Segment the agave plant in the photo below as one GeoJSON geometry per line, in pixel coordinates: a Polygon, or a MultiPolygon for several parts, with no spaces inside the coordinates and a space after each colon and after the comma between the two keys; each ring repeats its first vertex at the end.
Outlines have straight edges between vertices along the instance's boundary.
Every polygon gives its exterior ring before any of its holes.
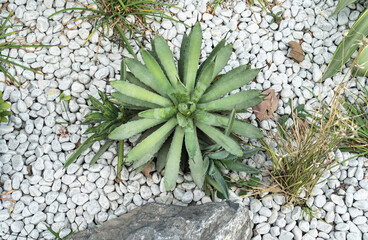
{"type": "Polygon", "coordinates": [[[201,25],[197,22],[188,36],[184,35],[181,47],[180,58],[177,69],[170,49],[163,37],[157,36],[152,43],[153,49],[151,53],[142,49],[140,51],[145,65],[134,59],[125,59],[123,65],[128,67],[130,72],[126,73],[123,69],[124,80],[111,82],[112,87],[117,90],[112,96],[128,108],[140,109],[138,114],[140,118],[126,123],[113,130],[109,135],[109,139],[124,140],[147,130],[151,134],[146,134],[145,138],[130,151],[125,160],[127,162],[134,162],[133,167],[141,168],[149,164],[157,152],[157,166],[165,166],[165,188],[170,191],[175,185],[181,163],[188,163],[194,182],[202,188],[210,161],[202,156],[197,134],[202,133],[206,135],[226,151],[236,156],[243,156],[243,151],[240,145],[229,133],[233,133],[248,138],[260,138],[264,136],[258,128],[244,121],[234,120],[228,130],[229,134],[225,134],[219,129],[228,127],[231,118],[225,115],[232,111],[243,112],[261,102],[264,97],[259,90],[248,90],[221,98],[226,94],[245,85],[254,79],[259,72],[247,66],[241,66],[218,78],[216,78],[228,61],[232,52],[232,45],[225,45],[225,41],[219,42],[207,59],[198,68],[202,39],[201,25]],[[187,159],[181,159],[184,144],[188,157],[187,159]]]}
{"type": "Polygon", "coordinates": [[[10,109],[11,105],[3,100],[2,97],[2,93],[0,90],[0,122],[2,122],[6,123],[8,121],[6,117],[12,114],[11,113],[11,112],[6,110],[10,109]]]}
{"type": "MultiPolygon", "coordinates": [[[[115,141],[108,139],[108,136],[111,131],[123,123],[127,122],[134,114],[129,111],[125,111],[124,107],[119,107],[109,100],[104,92],[98,91],[99,95],[102,101],[102,103],[92,96],[89,96],[89,99],[92,105],[89,109],[93,112],[86,114],[86,120],[81,124],[86,125],[93,125],[87,129],[83,134],[92,134],[87,140],[83,142],[67,160],[64,165],[64,167],[67,167],[73,162],[85,151],[95,143],[95,142],[105,140],[105,142],[100,148],[91,161],[89,165],[94,165],[101,156],[115,141]]],[[[122,171],[124,152],[124,141],[118,141],[118,167],[117,172],[118,174],[122,171]]]]}

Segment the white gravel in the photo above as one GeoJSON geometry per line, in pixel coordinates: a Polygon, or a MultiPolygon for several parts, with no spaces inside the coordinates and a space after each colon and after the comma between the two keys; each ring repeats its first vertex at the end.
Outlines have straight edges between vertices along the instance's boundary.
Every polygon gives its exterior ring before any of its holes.
{"type": "MultiPolygon", "coordinates": [[[[11,103],[13,113],[8,124],[0,124],[0,180],[3,184],[0,192],[17,190],[11,194],[3,196],[15,200],[14,209],[9,219],[10,201],[0,201],[0,239],[49,239],[53,237],[46,228],[48,224],[56,231],[61,229],[61,237],[78,228],[81,230],[114,218],[148,202],[184,205],[194,202],[199,205],[212,200],[195,186],[189,174],[180,174],[176,187],[172,192],[166,192],[161,175],[154,171],[150,180],[128,166],[122,170],[122,183],[115,182],[117,160],[116,146],[112,146],[93,167],[89,168],[89,162],[101,144],[96,142],[75,164],[63,170],[63,164],[75,148],[77,143],[86,139],[82,134],[87,127],[80,125],[88,111],[88,95],[98,96],[98,89],[110,94],[112,89],[104,79],[119,79],[120,62],[122,55],[118,46],[102,39],[99,49],[97,33],[83,46],[93,26],[87,22],[72,30],[67,30],[63,25],[70,28],[75,25],[67,21],[80,13],[70,12],[47,19],[52,12],[75,5],[62,0],[29,1],[21,0],[0,1],[0,8],[4,2],[10,2],[7,8],[0,13],[1,17],[7,16],[8,11],[14,11],[16,16],[28,26],[36,26],[36,30],[20,32],[28,43],[38,41],[43,44],[58,44],[66,46],[46,48],[33,53],[22,50],[1,53],[17,58],[21,63],[34,68],[41,68],[43,76],[17,67],[17,78],[27,82],[22,89],[0,83],[3,99],[11,103]],[[73,96],[67,103],[68,110],[67,114],[58,99],[61,93],[73,96]],[[63,127],[57,122],[64,122],[70,118],[72,123],[63,134],[63,127]]],[[[202,61],[223,37],[234,46],[234,50],[225,72],[240,65],[249,64],[261,70],[256,80],[243,89],[275,89],[281,97],[277,114],[290,113],[289,98],[296,104],[305,104],[308,109],[315,101],[310,93],[305,88],[309,88],[318,95],[321,89],[321,96],[327,101],[332,97],[331,93],[342,78],[342,74],[338,74],[321,85],[317,82],[344,34],[364,9],[361,1],[344,10],[336,17],[329,17],[338,1],[330,0],[285,0],[281,7],[273,7],[274,12],[283,11],[283,19],[279,25],[272,23],[272,18],[258,7],[253,7],[251,11],[244,1],[229,1],[227,6],[217,8],[214,15],[206,13],[207,0],[192,0],[178,3],[182,9],[170,9],[176,18],[191,26],[200,19],[203,30],[202,61]],[[301,40],[307,58],[301,63],[294,62],[290,56],[288,42],[301,40]]],[[[324,181],[316,186],[313,196],[307,203],[317,212],[311,220],[307,218],[300,207],[284,206],[283,196],[269,196],[259,200],[252,197],[241,199],[231,192],[232,199],[249,206],[254,224],[254,239],[368,239],[368,187],[367,158],[357,157],[323,176],[324,181]]],[[[150,26],[168,40],[176,59],[179,55],[179,49],[183,33],[188,30],[181,24],[164,20],[161,24],[153,21],[150,26]]],[[[262,164],[270,164],[261,153],[248,163],[261,169],[262,164]]],[[[266,130],[276,127],[272,119],[258,124],[266,130]]],[[[257,126],[254,114],[241,114],[257,126]]],[[[340,161],[352,155],[338,152],[337,157],[340,161]]],[[[353,82],[350,89],[355,92],[361,91],[353,82]]],[[[125,151],[130,151],[132,143],[126,142],[125,151]]],[[[244,174],[231,173],[233,177],[244,177],[244,174]]],[[[367,78],[360,78],[365,85],[367,78]]],[[[262,179],[267,182],[267,173],[262,179]]],[[[123,55],[129,55],[125,49],[123,55]]]]}

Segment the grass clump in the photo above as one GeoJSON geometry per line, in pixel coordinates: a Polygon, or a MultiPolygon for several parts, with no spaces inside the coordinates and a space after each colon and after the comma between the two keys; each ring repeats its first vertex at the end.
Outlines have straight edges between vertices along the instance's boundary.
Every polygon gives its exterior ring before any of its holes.
{"type": "Polygon", "coordinates": [[[87,15],[75,19],[72,21],[81,21],[74,28],[86,21],[93,21],[94,28],[85,42],[86,43],[95,32],[99,31],[99,43],[102,36],[103,37],[109,36],[111,29],[113,32],[113,39],[122,44],[128,51],[132,55],[136,58],[136,55],[128,39],[131,38],[141,45],[139,40],[142,35],[143,37],[146,30],[152,31],[147,24],[147,20],[153,21],[157,21],[156,18],[161,18],[179,22],[159,8],[163,6],[174,7],[176,6],[153,0],[96,0],[94,6],[78,3],[82,7],[75,7],[63,9],[52,14],[48,17],[50,18],[57,14],[75,10],[90,13],[87,15]]]}
{"type": "Polygon", "coordinates": [[[27,52],[34,52],[26,48],[46,47],[50,47],[50,45],[37,45],[36,43],[30,44],[25,44],[20,41],[21,40],[15,36],[20,32],[26,30],[23,25],[19,25],[9,24],[10,20],[14,13],[15,12],[10,12],[7,17],[0,22],[0,71],[4,76],[5,82],[8,84],[12,84],[19,87],[23,84],[20,81],[16,79],[10,69],[11,68],[15,70],[15,67],[19,67],[32,72],[40,74],[39,72],[29,67],[23,65],[16,62],[14,58],[7,55],[7,53],[12,49],[22,49],[27,52]],[[18,28],[22,28],[19,30],[13,30],[18,28]]]}
{"type": "MultiPolygon", "coordinates": [[[[108,136],[115,128],[128,121],[133,115],[130,111],[126,111],[122,106],[118,106],[111,102],[109,98],[103,92],[99,91],[101,101],[99,101],[95,98],[93,96],[89,96],[89,99],[92,105],[89,109],[93,112],[86,114],[86,120],[81,124],[86,125],[93,125],[87,129],[83,134],[92,134],[88,139],[83,142],[67,160],[64,165],[64,167],[67,167],[76,160],[79,156],[96,142],[105,141],[90,162],[90,166],[96,163],[103,153],[112,145],[117,142],[116,141],[108,139],[108,136]]],[[[117,172],[118,176],[121,171],[123,166],[124,148],[124,141],[118,141],[118,163],[117,172]]]]}
{"type": "Polygon", "coordinates": [[[316,114],[314,115],[309,124],[306,118],[302,117],[293,110],[292,117],[292,122],[291,126],[285,128],[280,126],[278,130],[272,134],[270,138],[272,141],[263,140],[262,143],[264,148],[267,152],[274,167],[270,171],[271,178],[275,185],[274,190],[279,189],[273,192],[284,193],[288,203],[296,205],[305,205],[306,201],[310,198],[314,187],[318,182],[321,176],[323,176],[336,162],[334,153],[341,144],[346,133],[344,129],[340,128],[336,124],[340,116],[338,105],[338,101],[340,94],[335,94],[333,99],[326,109],[319,108],[316,114]]]}

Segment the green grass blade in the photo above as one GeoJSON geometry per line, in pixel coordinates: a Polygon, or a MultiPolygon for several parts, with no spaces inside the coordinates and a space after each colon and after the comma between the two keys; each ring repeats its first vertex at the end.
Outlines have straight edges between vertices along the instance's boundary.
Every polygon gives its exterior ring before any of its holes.
{"type": "Polygon", "coordinates": [[[110,83],[113,88],[127,96],[152,103],[155,104],[165,107],[171,106],[173,104],[168,99],[149,91],[145,89],[130,83],[122,81],[114,81],[110,83]]]}
{"type": "Polygon", "coordinates": [[[113,141],[108,141],[110,140],[106,141],[104,145],[100,147],[100,148],[97,152],[92,159],[90,163],[90,166],[94,165],[104,152],[106,152],[106,150],[115,142],[113,141]]]}
{"type": "Polygon", "coordinates": [[[180,163],[181,153],[183,142],[184,135],[184,131],[180,126],[176,126],[175,132],[173,138],[167,157],[167,162],[165,168],[164,182],[166,190],[169,191],[175,186],[177,178],[178,178],[180,163]]]}
{"type": "Polygon", "coordinates": [[[177,124],[176,118],[172,118],[166,123],[146,138],[132,149],[129,153],[126,158],[126,162],[130,162],[135,161],[141,158],[147,154],[149,153],[153,155],[157,152],[152,151],[153,144],[159,141],[163,138],[168,137],[168,133],[170,133],[174,128],[177,124]]]}
{"type": "Polygon", "coordinates": [[[125,44],[125,47],[130,54],[136,59],[137,59],[137,57],[130,43],[129,42],[129,41],[124,32],[119,25],[120,24],[116,24],[115,27],[117,29],[125,44]]]}
{"type": "Polygon", "coordinates": [[[107,136],[105,134],[100,136],[98,136],[94,134],[90,137],[76,149],[74,153],[68,158],[64,165],[64,168],[66,168],[72,163],[86,150],[96,141],[98,141],[103,139],[107,136]]]}
{"type": "Polygon", "coordinates": [[[233,90],[238,89],[252,81],[257,75],[259,72],[259,70],[253,69],[249,69],[249,66],[243,65],[232,70],[224,75],[212,85],[209,87],[200,100],[201,103],[208,102],[216,99],[233,90]]]}
{"type": "Polygon", "coordinates": [[[198,128],[206,134],[214,141],[230,153],[237,156],[242,156],[243,152],[239,144],[230,137],[225,135],[220,131],[218,129],[211,126],[203,123],[197,122],[196,125],[198,128]]]}
{"type": "Polygon", "coordinates": [[[127,139],[135,135],[155,126],[165,121],[164,119],[138,119],[140,120],[130,121],[122,125],[115,129],[109,134],[109,138],[111,139],[118,140],[122,140],[127,139]]]}
{"type": "Polygon", "coordinates": [[[119,141],[118,144],[118,157],[117,174],[119,175],[121,172],[123,168],[124,158],[124,141],[119,141]]]}

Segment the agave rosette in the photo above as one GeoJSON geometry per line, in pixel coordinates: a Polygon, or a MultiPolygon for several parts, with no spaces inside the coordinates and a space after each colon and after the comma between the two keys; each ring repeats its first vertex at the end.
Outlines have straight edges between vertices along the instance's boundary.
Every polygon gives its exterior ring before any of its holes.
{"type": "Polygon", "coordinates": [[[141,110],[138,114],[139,118],[130,121],[114,129],[109,135],[109,139],[123,140],[145,131],[144,138],[128,153],[125,162],[134,162],[133,167],[141,169],[148,165],[157,153],[157,165],[158,170],[165,168],[165,186],[168,191],[174,187],[179,173],[180,164],[187,160],[194,181],[198,187],[202,187],[205,179],[209,164],[208,158],[202,158],[198,137],[199,132],[203,133],[228,152],[236,156],[243,156],[243,151],[240,145],[230,134],[231,132],[246,138],[259,138],[264,136],[258,128],[244,121],[231,119],[228,115],[231,111],[242,112],[260,103],[264,97],[259,90],[251,90],[243,91],[224,97],[228,93],[243,86],[253,80],[259,71],[246,66],[240,66],[217,78],[218,74],[226,65],[232,52],[232,44],[225,45],[225,41],[219,42],[207,59],[198,68],[202,39],[201,25],[197,22],[189,35],[184,35],[181,47],[180,58],[177,69],[172,54],[168,45],[162,37],[156,36],[152,43],[153,49],[151,53],[142,49],[141,53],[144,64],[134,59],[125,59],[122,63],[122,75],[124,80],[111,82],[112,87],[118,91],[111,94],[115,99],[126,107],[141,110]],[[184,144],[188,157],[187,159],[181,159],[184,144]],[[228,126],[231,121],[231,130],[228,135],[223,132],[228,126]],[[125,65],[129,68],[130,72],[126,72],[125,65]]]}

